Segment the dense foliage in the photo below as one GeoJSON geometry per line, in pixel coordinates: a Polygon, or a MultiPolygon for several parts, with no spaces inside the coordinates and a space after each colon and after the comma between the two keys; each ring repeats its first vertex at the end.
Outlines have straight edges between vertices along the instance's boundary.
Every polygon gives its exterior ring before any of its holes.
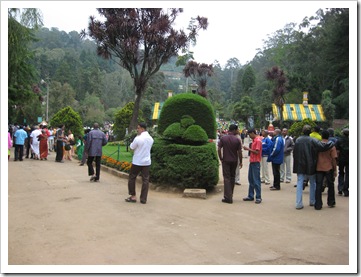
{"type": "Polygon", "coordinates": [[[210,189],[217,185],[219,178],[219,164],[215,143],[208,143],[201,146],[197,146],[177,144],[161,139],[156,139],[152,148],[152,163],[150,171],[151,181],[156,183],[169,185],[178,187],[182,189],[187,188],[199,188],[210,189]]]}
{"type": "Polygon", "coordinates": [[[79,114],[72,109],[72,108],[68,106],[58,111],[53,117],[50,122],[51,127],[52,126],[57,127],[62,124],[66,125],[65,126],[65,134],[67,134],[70,129],[75,138],[76,138],[83,135],[84,133],[82,120],[79,114]]]}
{"type": "Polygon", "coordinates": [[[180,122],[184,115],[189,115],[194,119],[195,123],[203,128],[207,134],[208,138],[216,138],[216,132],[217,128],[214,111],[209,101],[203,97],[197,94],[185,93],[174,96],[170,98],[165,102],[160,115],[158,122],[158,131],[161,135],[165,131],[168,126],[176,122],[180,122]]]}
{"type": "MultiPolygon", "coordinates": [[[[349,115],[348,105],[349,101],[349,9],[318,10],[314,16],[306,16],[301,24],[291,23],[269,35],[265,40],[257,55],[249,62],[243,66],[236,58],[230,58],[225,66],[221,66],[216,60],[212,65],[213,75],[207,80],[207,98],[219,117],[225,119],[233,119],[247,123],[248,117],[253,116],[256,127],[262,127],[265,123],[265,115],[271,112],[273,86],[266,79],[265,72],[276,65],[283,70],[288,80],[287,93],[283,95],[285,103],[302,103],[303,91],[309,91],[309,104],[322,104],[330,125],[333,119],[348,119],[349,115]],[[325,99],[322,95],[324,91],[329,91],[325,99]],[[254,103],[252,110],[247,104],[254,103]]],[[[80,114],[85,125],[93,121],[102,119],[114,122],[114,114],[128,103],[134,100],[133,80],[129,72],[112,60],[105,60],[97,55],[95,41],[81,39],[78,33],[73,31],[69,33],[56,29],[26,27],[9,15],[8,23],[9,33],[8,49],[9,53],[9,86],[8,93],[9,121],[29,124],[36,123],[37,118],[45,115],[47,86],[41,85],[40,80],[44,79],[49,85],[49,118],[51,119],[57,111],[67,106],[71,107],[80,114]]],[[[183,74],[183,66],[176,67],[177,57],[172,55],[169,60],[161,65],[158,72],[149,78],[140,107],[146,121],[150,124],[151,109],[155,102],[162,102],[166,100],[168,90],[172,90],[174,95],[190,91],[187,81],[183,74]]]]}

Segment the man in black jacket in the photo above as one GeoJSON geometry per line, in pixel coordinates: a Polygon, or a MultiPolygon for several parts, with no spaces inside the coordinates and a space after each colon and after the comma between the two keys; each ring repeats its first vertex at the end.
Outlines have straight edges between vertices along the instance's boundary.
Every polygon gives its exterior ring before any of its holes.
{"type": "Polygon", "coordinates": [[[294,161],[293,166],[293,173],[297,173],[297,181],[296,204],[296,209],[302,209],[303,207],[302,197],[303,191],[303,182],[305,178],[309,177],[310,185],[310,206],[314,206],[315,202],[316,179],[315,175],[316,171],[317,161],[318,152],[326,151],[327,150],[334,146],[334,143],[330,141],[327,143],[323,143],[320,141],[309,136],[311,132],[311,127],[308,125],[304,125],[302,132],[303,134],[296,140],[293,152],[293,157],[294,161]]]}

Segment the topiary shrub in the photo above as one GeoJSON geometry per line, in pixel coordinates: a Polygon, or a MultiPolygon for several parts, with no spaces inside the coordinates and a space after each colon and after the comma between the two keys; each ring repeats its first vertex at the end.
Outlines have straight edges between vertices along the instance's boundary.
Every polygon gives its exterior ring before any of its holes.
{"type": "Polygon", "coordinates": [[[188,127],[183,134],[182,138],[185,142],[187,144],[199,145],[204,144],[208,142],[208,137],[206,133],[203,129],[203,128],[198,125],[192,125],[188,127]]]}
{"type": "Polygon", "coordinates": [[[181,123],[177,122],[176,122],[167,127],[163,134],[164,137],[168,138],[177,142],[181,142],[182,141],[182,137],[185,130],[186,129],[182,128],[181,123]]]}
{"type": "Polygon", "coordinates": [[[151,152],[152,158],[152,163],[150,170],[151,182],[166,185],[174,186],[182,189],[189,188],[201,188],[209,190],[215,187],[219,180],[219,164],[215,143],[208,143],[200,146],[176,144],[168,140],[160,139],[155,139],[151,152]]]}
{"type": "MultiPolygon", "coordinates": [[[[176,122],[181,122],[182,116],[187,115],[191,116],[194,120],[194,123],[202,127],[205,131],[208,137],[208,138],[215,139],[216,137],[217,126],[215,117],[215,113],[209,101],[203,97],[199,95],[190,93],[182,93],[174,96],[167,99],[164,104],[158,121],[158,133],[162,135],[167,128],[167,127],[176,122]]],[[[186,121],[188,119],[182,118],[186,121]]]]}

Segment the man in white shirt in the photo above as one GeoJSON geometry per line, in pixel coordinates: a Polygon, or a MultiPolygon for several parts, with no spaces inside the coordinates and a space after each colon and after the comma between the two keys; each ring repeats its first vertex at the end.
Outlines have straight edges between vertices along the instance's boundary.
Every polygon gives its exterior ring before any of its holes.
{"type": "Polygon", "coordinates": [[[136,203],[136,179],[139,173],[143,174],[142,175],[142,187],[140,197],[140,202],[146,205],[149,186],[149,177],[151,161],[151,156],[150,152],[154,141],[153,139],[146,130],[147,127],[145,123],[139,123],[137,127],[137,132],[138,134],[130,145],[130,149],[134,151],[133,159],[128,181],[128,192],[130,196],[124,200],[127,202],[136,203]]]}

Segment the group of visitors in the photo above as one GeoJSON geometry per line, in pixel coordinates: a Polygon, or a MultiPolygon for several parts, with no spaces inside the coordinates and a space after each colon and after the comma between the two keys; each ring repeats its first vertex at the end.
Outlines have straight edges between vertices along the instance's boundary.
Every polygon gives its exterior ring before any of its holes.
{"type": "Polygon", "coordinates": [[[73,146],[74,136],[70,130],[68,131],[68,135],[54,143],[55,138],[57,134],[57,130],[52,128],[48,128],[46,124],[33,125],[32,127],[15,124],[11,129],[9,127],[8,138],[8,159],[10,159],[10,151],[11,147],[14,147],[14,161],[23,161],[23,158],[37,160],[47,160],[51,152],[62,149],[62,155],[56,157],[56,161],[62,161],[65,159],[72,160],[72,156],[74,155],[74,150],[73,146]],[[68,143],[70,147],[64,150],[64,146],[68,143]]]}
{"type": "Polygon", "coordinates": [[[336,139],[332,128],[322,131],[317,127],[312,129],[308,124],[303,127],[302,134],[295,140],[289,136],[287,128],[281,130],[277,127],[272,133],[262,129],[260,136],[255,128],[246,131],[252,141],[250,146],[242,146],[242,142],[239,138],[238,125],[230,124],[228,134],[221,137],[218,143],[218,153],[222,166],[222,172],[224,180],[224,197],[221,202],[232,204],[233,200],[233,194],[237,173],[242,167],[242,149],[249,151],[249,158],[248,181],[249,185],[248,194],[243,201],[253,201],[257,204],[262,203],[261,184],[271,185],[268,169],[268,163],[272,163],[273,183],[270,187],[271,191],[281,191],[281,183],[291,183],[292,179],[291,168],[291,157],[293,152],[293,168],[292,172],[297,174],[296,193],[296,209],[304,208],[302,196],[306,181],[310,183],[310,192],[309,205],[318,210],[323,208],[322,193],[327,186],[327,205],[333,208],[336,204],[335,198],[334,181],[337,175],[337,165],[339,170],[338,187],[338,195],[349,196],[348,157],[348,128],[342,131],[342,137],[336,139]]]}

